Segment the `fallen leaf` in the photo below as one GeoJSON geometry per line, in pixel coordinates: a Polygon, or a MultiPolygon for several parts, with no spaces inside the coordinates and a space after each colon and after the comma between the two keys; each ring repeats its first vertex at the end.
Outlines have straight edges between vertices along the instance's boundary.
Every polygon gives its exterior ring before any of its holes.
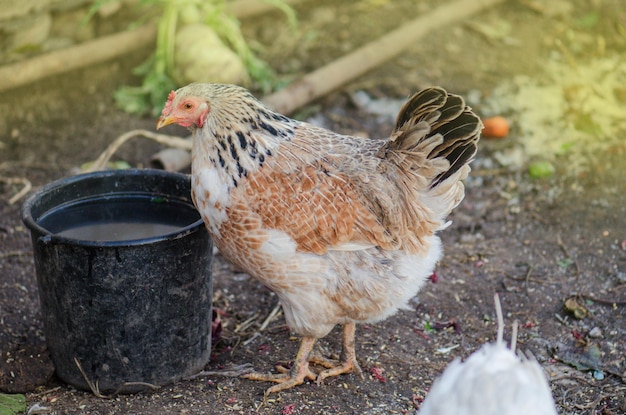
{"type": "Polygon", "coordinates": [[[531,178],[536,179],[548,177],[554,174],[556,170],[554,166],[548,161],[538,161],[530,164],[528,168],[529,174],[531,178]]]}
{"type": "Polygon", "coordinates": [[[588,311],[584,306],[579,303],[575,297],[570,297],[565,301],[564,305],[567,311],[573,314],[576,319],[582,319],[586,317],[588,313],[588,311]]]}
{"type": "Polygon", "coordinates": [[[0,415],[14,415],[23,413],[26,409],[26,400],[24,395],[20,394],[4,394],[0,393],[0,415]]]}
{"type": "Polygon", "coordinates": [[[585,348],[567,346],[563,344],[558,344],[553,349],[553,356],[556,360],[569,365],[581,371],[588,371],[592,370],[602,372],[601,352],[599,348],[596,344],[588,344],[585,348]]]}

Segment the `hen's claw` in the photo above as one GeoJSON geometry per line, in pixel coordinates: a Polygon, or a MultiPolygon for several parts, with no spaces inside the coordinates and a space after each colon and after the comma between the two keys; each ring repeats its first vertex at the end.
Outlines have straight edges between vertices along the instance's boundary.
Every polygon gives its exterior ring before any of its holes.
{"type": "Polygon", "coordinates": [[[342,339],[342,352],[339,361],[327,358],[323,356],[318,352],[313,350],[316,339],[312,337],[303,337],[292,368],[288,369],[281,365],[276,365],[276,370],[282,373],[277,374],[249,373],[242,376],[247,379],[253,380],[274,382],[278,384],[266,389],[265,396],[277,392],[302,384],[306,379],[315,380],[318,385],[322,383],[324,379],[346,373],[355,373],[361,377],[364,377],[362,371],[357,361],[354,344],[355,330],[356,326],[355,323],[348,323],[343,326],[342,339]],[[317,374],[310,369],[309,362],[323,366],[327,369],[317,374]]]}
{"type": "MultiPolygon", "coordinates": [[[[311,371],[307,365],[296,370],[296,366],[287,373],[271,374],[253,372],[241,376],[247,379],[261,381],[274,382],[278,384],[271,387],[266,390],[265,395],[267,395],[294,387],[303,383],[305,379],[314,380],[317,378],[317,374],[311,371]]],[[[286,370],[283,366],[279,371],[286,370]]]]}
{"type": "MultiPolygon", "coordinates": [[[[363,373],[356,359],[356,354],[354,346],[355,328],[355,323],[348,323],[343,326],[342,340],[342,350],[340,362],[328,366],[322,363],[322,365],[328,368],[320,373],[319,374],[316,381],[318,385],[322,383],[324,379],[346,373],[355,373],[363,379],[363,373]]],[[[326,359],[327,363],[332,361],[326,359]]]]}
{"type": "Polygon", "coordinates": [[[276,369],[284,373],[277,374],[249,373],[242,376],[247,379],[274,382],[279,383],[271,387],[266,390],[265,396],[277,392],[288,389],[303,383],[305,379],[316,380],[318,375],[312,371],[309,366],[309,356],[316,340],[314,337],[303,337],[293,367],[286,373],[286,368],[280,366],[276,369]]]}
{"type": "Polygon", "coordinates": [[[356,360],[347,360],[340,363],[332,368],[320,372],[317,378],[316,382],[318,385],[322,384],[323,380],[329,377],[335,376],[346,373],[355,373],[362,377],[363,377],[362,371],[356,360]]]}

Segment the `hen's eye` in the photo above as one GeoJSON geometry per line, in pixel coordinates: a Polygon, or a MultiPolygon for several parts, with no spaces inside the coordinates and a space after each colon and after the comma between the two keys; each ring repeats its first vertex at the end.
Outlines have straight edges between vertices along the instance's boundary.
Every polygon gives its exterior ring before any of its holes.
{"type": "Polygon", "coordinates": [[[187,109],[188,110],[192,108],[194,106],[190,103],[186,103],[183,105],[184,109],[187,109]]]}

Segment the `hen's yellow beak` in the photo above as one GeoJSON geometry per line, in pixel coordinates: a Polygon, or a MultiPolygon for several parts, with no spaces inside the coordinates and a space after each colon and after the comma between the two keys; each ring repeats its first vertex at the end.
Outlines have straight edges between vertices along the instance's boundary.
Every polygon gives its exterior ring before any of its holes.
{"type": "Polygon", "coordinates": [[[158,118],[157,122],[156,127],[157,130],[165,126],[172,124],[176,122],[175,118],[171,116],[163,116],[163,115],[158,118]]]}

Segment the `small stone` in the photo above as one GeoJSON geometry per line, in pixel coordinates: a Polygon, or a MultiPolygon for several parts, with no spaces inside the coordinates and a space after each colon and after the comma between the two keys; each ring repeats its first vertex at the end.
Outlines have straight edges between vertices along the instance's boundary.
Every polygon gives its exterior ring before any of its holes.
{"type": "Polygon", "coordinates": [[[600,328],[599,327],[595,327],[591,329],[588,335],[591,338],[598,338],[602,337],[602,332],[600,328]]]}

